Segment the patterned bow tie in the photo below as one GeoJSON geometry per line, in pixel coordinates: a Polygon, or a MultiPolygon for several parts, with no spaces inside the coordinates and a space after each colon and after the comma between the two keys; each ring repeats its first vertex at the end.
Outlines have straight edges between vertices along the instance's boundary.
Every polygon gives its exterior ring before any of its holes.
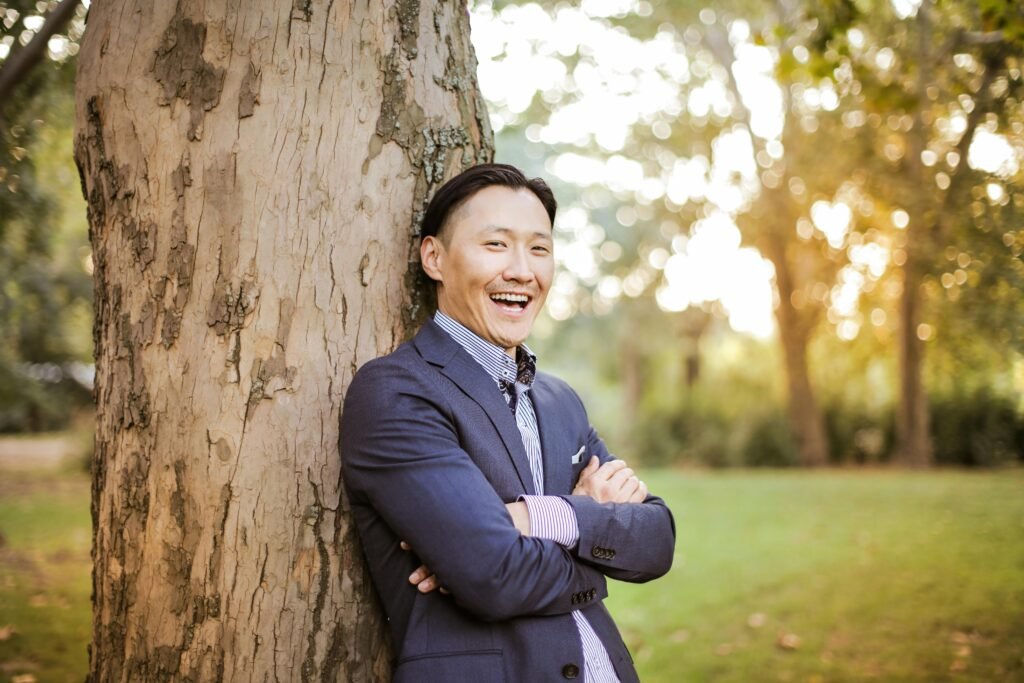
{"type": "Polygon", "coordinates": [[[535,378],[536,370],[535,358],[521,347],[517,347],[516,353],[517,373],[515,382],[503,378],[499,380],[500,387],[509,398],[508,404],[511,411],[515,415],[519,396],[530,389],[535,378]]]}

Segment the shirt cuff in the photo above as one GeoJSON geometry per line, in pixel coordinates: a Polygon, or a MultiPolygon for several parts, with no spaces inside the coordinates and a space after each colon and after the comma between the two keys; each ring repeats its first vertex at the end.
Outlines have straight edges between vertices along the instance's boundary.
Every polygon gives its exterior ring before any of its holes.
{"type": "Polygon", "coordinates": [[[551,540],[569,549],[577,544],[579,537],[579,530],[576,515],[571,505],[560,497],[554,496],[523,495],[518,498],[526,503],[530,520],[530,536],[551,540]]]}

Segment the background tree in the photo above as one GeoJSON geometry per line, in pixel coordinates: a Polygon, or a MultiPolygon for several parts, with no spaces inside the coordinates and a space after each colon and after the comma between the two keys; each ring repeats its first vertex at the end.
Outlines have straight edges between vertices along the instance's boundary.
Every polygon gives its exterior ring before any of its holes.
{"type": "MultiPolygon", "coordinates": [[[[1017,213],[1021,148],[1020,65],[1014,54],[1020,14],[1009,4],[888,2],[738,3],[611,2],[543,10],[535,4],[481,6],[483,76],[494,73],[495,90],[483,83],[497,116],[499,155],[524,147],[521,158],[575,186],[580,200],[565,210],[560,228],[566,274],[557,282],[550,312],[558,320],[605,315],[637,306],[656,298],[663,322],[644,325],[645,346],[671,343],[668,318],[697,309],[741,332],[754,329],[742,314],[771,286],[787,414],[797,453],[788,462],[821,463],[827,458],[868,460],[893,455],[912,465],[931,462],[927,394],[952,406],[950,377],[960,377],[959,387],[990,387],[991,408],[1007,403],[1019,423],[1021,406],[1013,397],[1019,350],[1000,357],[999,348],[1019,336],[1018,304],[1002,297],[1020,278],[1018,231],[1006,220],[1017,213]],[[530,61],[543,78],[517,84],[514,74],[530,61]],[[985,314],[956,303],[967,299],[990,302],[985,314]],[[770,261],[770,278],[754,277],[770,261]],[[937,362],[924,363],[925,344],[937,362]]],[[[729,413],[737,392],[699,382],[695,392],[719,416],[729,413]]],[[[702,335],[703,361],[721,352],[724,336],[702,335]]],[[[664,417],[684,424],[682,392],[667,392],[675,406],[664,417]]],[[[940,459],[975,463],[961,442],[940,459]]],[[[739,362],[758,372],[750,356],[739,362]]],[[[648,391],[667,393],[657,381],[648,391]]],[[[774,384],[764,375],[761,392],[774,384]]]]}
{"type": "Polygon", "coordinates": [[[359,364],[392,349],[422,315],[416,294],[413,237],[430,191],[465,166],[490,158],[490,128],[477,92],[467,13],[460,3],[363,4],[342,2],[152,3],[113,0],[92,5],[79,61],[75,152],[87,201],[95,270],[97,426],[93,489],[94,623],[90,680],[383,680],[389,656],[339,479],[337,418],[345,388],[359,364]]]}
{"type": "MultiPolygon", "coordinates": [[[[0,3],[0,97],[0,432],[49,430],[64,427],[73,410],[88,403],[90,340],[91,294],[83,203],[73,200],[79,185],[67,157],[73,118],[73,55],[83,24],[84,11],[66,26],[67,33],[43,33],[52,3],[9,1],[0,3]],[[11,69],[11,64],[31,64],[25,53],[41,47],[42,68],[11,69]]],[[[67,11],[62,19],[49,25],[68,23],[67,11]]]]}

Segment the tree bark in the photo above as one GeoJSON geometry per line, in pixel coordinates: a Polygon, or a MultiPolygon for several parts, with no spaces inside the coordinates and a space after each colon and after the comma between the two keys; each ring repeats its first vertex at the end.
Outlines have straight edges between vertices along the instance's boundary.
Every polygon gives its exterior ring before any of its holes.
{"type": "Polygon", "coordinates": [[[375,681],[388,679],[390,652],[340,480],[338,419],[345,390],[359,364],[394,348],[422,316],[414,244],[419,218],[431,191],[465,166],[491,159],[491,133],[476,81],[468,14],[463,3],[357,3],[340,0],[152,3],[128,0],[98,0],[92,5],[79,59],[75,153],[87,201],[95,269],[96,443],[93,465],[94,616],[89,681],[375,681]]]}

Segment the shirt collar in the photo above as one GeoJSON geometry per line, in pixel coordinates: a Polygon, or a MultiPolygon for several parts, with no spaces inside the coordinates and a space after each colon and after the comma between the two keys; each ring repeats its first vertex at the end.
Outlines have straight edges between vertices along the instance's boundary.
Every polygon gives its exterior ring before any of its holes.
{"type": "MultiPolygon", "coordinates": [[[[524,375],[519,372],[517,360],[526,362],[535,369],[536,356],[524,343],[516,348],[516,360],[509,356],[503,348],[484,339],[471,330],[438,310],[433,318],[436,323],[469,353],[472,358],[497,382],[515,383],[519,379],[521,383],[524,375]]],[[[532,384],[534,372],[530,372],[528,385],[532,384]]]]}

